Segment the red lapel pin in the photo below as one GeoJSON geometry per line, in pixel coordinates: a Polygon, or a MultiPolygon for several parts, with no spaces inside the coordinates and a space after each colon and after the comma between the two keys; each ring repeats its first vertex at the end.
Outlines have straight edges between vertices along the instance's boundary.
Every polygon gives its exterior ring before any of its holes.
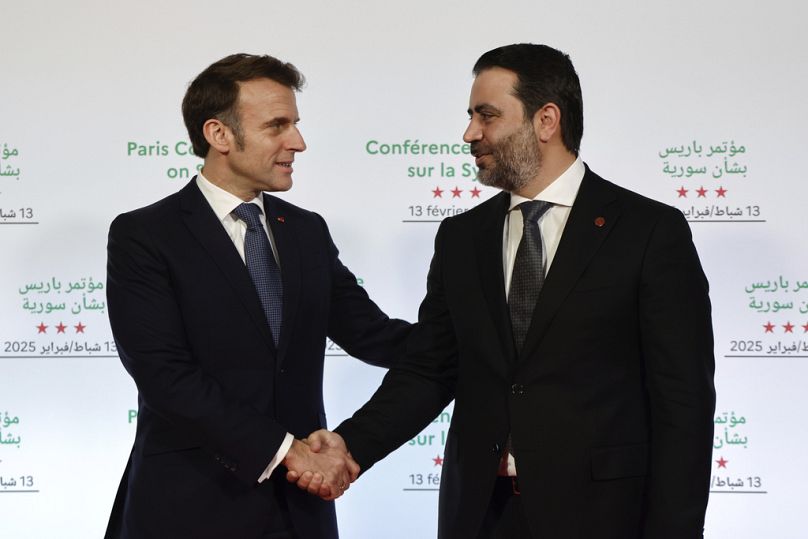
{"type": "Polygon", "coordinates": [[[601,228],[605,225],[606,221],[604,217],[600,216],[599,216],[594,219],[594,223],[596,227],[601,228]]]}
{"type": "Polygon", "coordinates": [[[285,217],[281,216],[277,216],[279,217],[276,217],[276,220],[281,223],[285,223],[285,217]]]}

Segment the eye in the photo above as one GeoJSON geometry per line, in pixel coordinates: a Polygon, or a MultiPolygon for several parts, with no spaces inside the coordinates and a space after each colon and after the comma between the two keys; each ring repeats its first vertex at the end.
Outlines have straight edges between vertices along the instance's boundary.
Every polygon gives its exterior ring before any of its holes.
{"type": "Polygon", "coordinates": [[[266,128],[272,131],[278,132],[282,131],[291,125],[293,123],[289,120],[284,118],[280,118],[269,121],[265,124],[266,128]]]}
{"type": "MultiPolygon", "coordinates": [[[[476,113],[479,118],[483,121],[486,122],[492,119],[495,115],[489,112],[488,112],[481,111],[476,113]]],[[[473,121],[473,114],[470,113],[468,116],[469,121],[473,121]]]]}

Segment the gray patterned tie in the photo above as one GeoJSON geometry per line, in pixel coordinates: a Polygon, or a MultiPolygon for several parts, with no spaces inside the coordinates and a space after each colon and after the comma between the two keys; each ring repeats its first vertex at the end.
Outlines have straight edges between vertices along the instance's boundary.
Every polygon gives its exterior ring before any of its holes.
{"type": "Polygon", "coordinates": [[[513,332],[514,342],[519,353],[521,351],[544,280],[544,255],[541,235],[537,220],[553,205],[549,202],[533,200],[520,204],[519,208],[522,212],[524,225],[522,238],[518,247],[513,266],[509,295],[509,308],[513,332]]]}
{"type": "Polygon", "coordinates": [[[282,320],[282,285],[280,269],[273,254],[269,240],[260,220],[261,209],[257,205],[250,203],[242,203],[232,212],[247,224],[244,244],[245,260],[248,271],[256,289],[270,328],[275,345],[277,346],[282,320]]]}

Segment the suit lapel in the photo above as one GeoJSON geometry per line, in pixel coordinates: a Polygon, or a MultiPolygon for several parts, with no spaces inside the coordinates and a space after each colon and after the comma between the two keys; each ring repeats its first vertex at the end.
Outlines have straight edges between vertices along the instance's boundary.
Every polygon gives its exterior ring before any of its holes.
{"type": "Polygon", "coordinates": [[[536,306],[520,358],[530,357],[541,341],[555,314],[620,216],[620,208],[611,185],[590,171],[588,167],[583,179],[536,306]]]}
{"type": "Polygon", "coordinates": [[[510,319],[506,301],[503,266],[502,262],[503,252],[502,246],[504,223],[510,198],[508,193],[502,192],[493,199],[491,207],[483,216],[479,223],[479,227],[475,237],[475,243],[476,255],[481,286],[488,307],[488,311],[496,330],[509,365],[514,363],[515,354],[510,319]]]}
{"type": "Polygon", "coordinates": [[[252,319],[270,349],[274,352],[274,345],[268,324],[253,283],[244,263],[229,237],[197,186],[194,178],[180,193],[180,203],[183,220],[191,233],[209,254],[225,276],[252,319]]]}
{"type": "Polygon", "coordinates": [[[271,230],[280,261],[283,290],[282,323],[278,347],[278,358],[275,369],[279,369],[284,360],[291,336],[291,331],[298,309],[300,297],[301,277],[299,244],[295,230],[295,222],[286,222],[290,217],[280,213],[275,199],[264,193],[264,204],[267,214],[267,223],[271,230]]]}

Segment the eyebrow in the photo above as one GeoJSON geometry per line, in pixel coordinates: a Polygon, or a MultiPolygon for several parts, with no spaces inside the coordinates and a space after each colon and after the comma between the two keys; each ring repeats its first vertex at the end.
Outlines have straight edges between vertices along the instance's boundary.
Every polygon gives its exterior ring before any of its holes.
{"type": "MultiPolygon", "coordinates": [[[[479,114],[484,112],[497,114],[497,115],[501,114],[501,110],[489,104],[484,103],[478,105],[474,107],[473,111],[479,114]]],[[[470,107],[467,111],[470,117],[472,114],[472,110],[470,107]]]]}
{"type": "Polygon", "coordinates": [[[293,123],[297,124],[300,120],[299,117],[294,119],[294,120],[289,117],[285,116],[279,116],[270,119],[262,124],[262,127],[267,128],[265,127],[270,127],[274,125],[285,125],[293,123]]]}

